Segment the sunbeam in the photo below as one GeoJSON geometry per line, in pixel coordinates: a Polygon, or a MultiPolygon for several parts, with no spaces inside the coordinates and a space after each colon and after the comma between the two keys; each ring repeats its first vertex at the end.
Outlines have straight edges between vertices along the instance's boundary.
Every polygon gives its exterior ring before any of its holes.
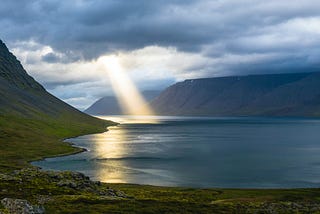
{"type": "Polygon", "coordinates": [[[115,94],[124,114],[135,115],[154,115],[154,113],[137,88],[134,83],[124,71],[119,61],[119,59],[115,56],[106,56],[101,58],[102,61],[108,73],[111,84],[113,88],[115,94]]]}

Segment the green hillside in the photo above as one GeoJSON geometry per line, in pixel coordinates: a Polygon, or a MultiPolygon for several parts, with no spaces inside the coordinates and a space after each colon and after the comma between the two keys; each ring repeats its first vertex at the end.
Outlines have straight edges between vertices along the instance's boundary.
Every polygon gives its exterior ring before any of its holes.
{"type": "Polygon", "coordinates": [[[105,131],[107,126],[115,123],[101,120],[87,115],[66,104],[50,94],[25,71],[20,63],[12,53],[10,53],[5,44],[0,41],[0,170],[8,170],[27,166],[27,162],[33,160],[49,156],[72,153],[80,150],[62,142],[62,139],[69,137],[105,131]]]}

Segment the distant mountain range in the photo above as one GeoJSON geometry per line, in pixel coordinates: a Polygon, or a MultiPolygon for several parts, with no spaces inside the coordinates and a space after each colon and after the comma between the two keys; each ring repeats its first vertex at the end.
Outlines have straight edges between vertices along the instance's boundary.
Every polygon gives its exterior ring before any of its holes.
{"type": "Polygon", "coordinates": [[[165,90],[155,99],[150,104],[159,115],[199,115],[222,116],[320,116],[320,73],[293,73],[291,74],[280,74],[260,75],[238,76],[187,80],[175,84],[169,87],[165,90]]]}
{"type": "MultiPolygon", "coordinates": [[[[85,113],[93,115],[119,115],[123,114],[120,106],[115,96],[105,96],[97,101],[84,111],[85,113]]],[[[144,91],[143,90],[142,95],[148,103],[149,102],[158,96],[161,92],[162,91],[151,90],[147,90],[149,91],[144,91]]]]}

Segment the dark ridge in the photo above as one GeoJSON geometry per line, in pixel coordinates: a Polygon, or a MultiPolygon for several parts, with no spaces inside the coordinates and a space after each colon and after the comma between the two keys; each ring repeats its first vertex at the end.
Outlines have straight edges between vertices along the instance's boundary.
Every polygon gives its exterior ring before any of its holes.
{"type": "Polygon", "coordinates": [[[46,90],[30,76],[26,72],[21,64],[14,55],[10,52],[9,51],[5,44],[1,41],[0,42],[0,77],[18,88],[30,90],[30,89],[44,91],[42,90],[46,90]]]}
{"type": "Polygon", "coordinates": [[[316,116],[320,116],[320,73],[316,72],[312,73],[296,73],[237,76],[212,78],[192,79],[177,83],[171,86],[161,93],[152,103],[153,107],[159,115],[200,115],[223,116],[316,116]]]}
{"type": "Polygon", "coordinates": [[[32,118],[39,118],[37,119],[46,118],[52,120],[63,119],[67,119],[70,123],[81,124],[86,122],[101,123],[101,120],[94,118],[83,113],[55,97],[46,91],[43,86],[38,83],[30,76],[27,73],[21,64],[13,54],[8,49],[4,43],[0,40],[0,115],[11,115],[32,118]]]}

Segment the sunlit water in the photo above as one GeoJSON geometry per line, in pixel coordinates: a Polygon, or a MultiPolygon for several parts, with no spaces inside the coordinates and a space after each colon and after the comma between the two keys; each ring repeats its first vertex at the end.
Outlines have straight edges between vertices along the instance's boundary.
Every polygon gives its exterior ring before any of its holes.
{"type": "Polygon", "coordinates": [[[86,148],[87,152],[74,155],[47,159],[33,164],[45,169],[62,170],[73,170],[85,173],[93,179],[108,182],[132,183],[171,186],[210,187],[266,188],[313,187],[320,187],[320,120],[312,119],[238,118],[208,118],[174,117],[104,117],[122,123],[116,127],[109,127],[109,132],[79,137],[67,140],[78,146],[86,148]]]}

